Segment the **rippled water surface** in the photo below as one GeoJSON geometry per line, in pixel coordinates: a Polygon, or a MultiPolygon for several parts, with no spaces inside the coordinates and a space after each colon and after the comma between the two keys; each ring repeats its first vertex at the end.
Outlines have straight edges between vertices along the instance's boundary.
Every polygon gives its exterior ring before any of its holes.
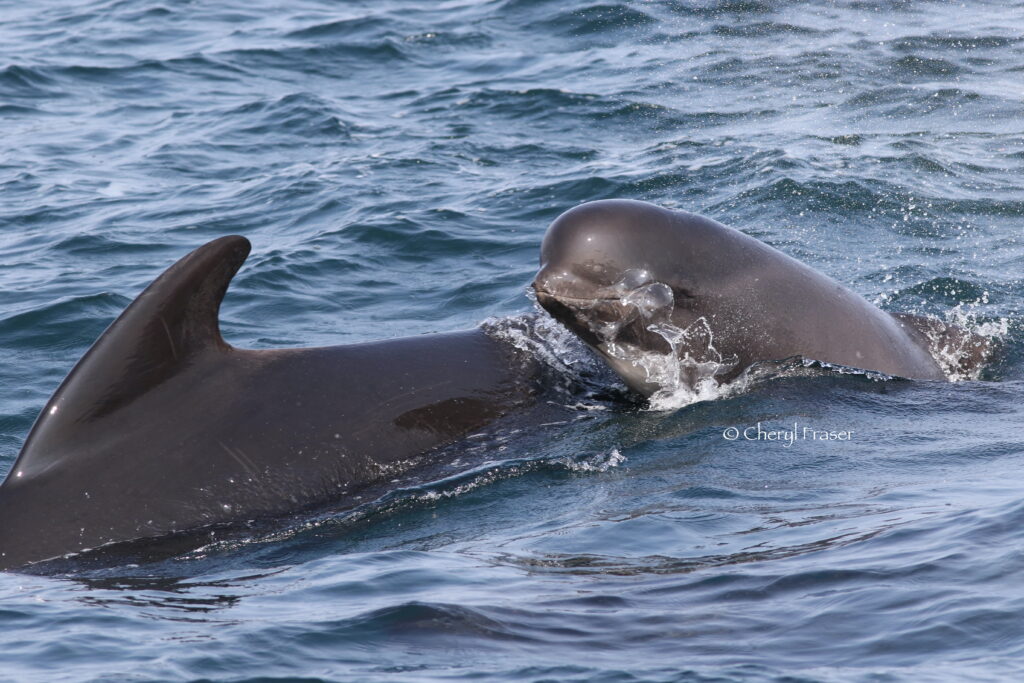
{"type": "Polygon", "coordinates": [[[573,371],[558,424],[488,442],[478,471],[403,491],[367,509],[272,537],[255,537],[149,562],[98,567],[74,563],[43,574],[0,574],[0,677],[12,680],[215,680],[786,681],[1019,680],[1024,677],[1024,417],[1020,309],[1024,294],[1024,3],[691,1],[265,2],[75,0],[0,4],[0,453],[6,472],[46,397],[106,325],[169,263],[209,239],[234,232],[251,238],[255,250],[224,301],[223,328],[232,344],[260,348],[338,344],[467,328],[487,319],[502,329],[544,324],[526,294],[545,227],[559,213],[585,200],[632,197],[710,215],[809,263],[889,310],[969,316],[1006,329],[998,359],[978,382],[914,382],[818,372],[758,383],[745,393],[665,411],[649,410],[598,390],[609,380],[582,351],[548,329],[573,371]],[[853,430],[847,441],[725,439],[722,433],[759,424],[765,429],[853,430]]]}

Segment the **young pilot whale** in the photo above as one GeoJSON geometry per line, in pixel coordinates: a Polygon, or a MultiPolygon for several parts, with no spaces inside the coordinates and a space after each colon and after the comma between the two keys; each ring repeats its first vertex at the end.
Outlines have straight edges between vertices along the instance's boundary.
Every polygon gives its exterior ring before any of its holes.
{"type": "Polygon", "coordinates": [[[795,356],[913,379],[942,380],[949,376],[929,350],[938,348],[960,372],[980,364],[989,349],[984,338],[931,318],[884,312],[834,280],[754,238],[704,217],[633,200],[603,200],[580,205],[559,216],[548,229],[542,244],[540,268],[533,285],[539,304],[601,355],[630,388],[648,397],[666,387],[650,357],[671,358],[671,364],[688,372],[682,380],[709,379],[700,373],[710,373],[718,381],[728,381],[759,361],[783,360],[795,356]]]}
{"type": "Polygon", "coordinates": [[[534,401],[535,383],[531,364],[481,330],[325,348],[258,350],[235,349],[221,338],[217,314],[229,283],[250,252],[248,240],[235,236],[217,239],[181,259],[140,294],[79,361],[43,409],[0,490],[0,569],[9,569],[111,544],[291,513],[322,503],[353,502],[367,486],[387,481],[417,466],[429,450],[450,442],[534,401]]]}

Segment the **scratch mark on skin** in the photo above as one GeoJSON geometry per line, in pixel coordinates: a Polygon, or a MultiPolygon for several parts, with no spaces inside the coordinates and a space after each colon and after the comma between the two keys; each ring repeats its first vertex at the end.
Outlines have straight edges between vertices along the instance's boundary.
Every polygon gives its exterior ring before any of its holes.
{"type": "Polygon", "coordinates": [[[244,453],[241,449],[232,449],[221,441],[218,440],[218,444],[237,462],[251,479],[257,479],[257,471],[250,459],[244,453]]]}
{"type": "Polygon", "coordinates": [[[176,363],[178,361],[178,357],[172,334],[163,316],[160,316],[159,319],[166,333],[172,356],[176,363]]]}

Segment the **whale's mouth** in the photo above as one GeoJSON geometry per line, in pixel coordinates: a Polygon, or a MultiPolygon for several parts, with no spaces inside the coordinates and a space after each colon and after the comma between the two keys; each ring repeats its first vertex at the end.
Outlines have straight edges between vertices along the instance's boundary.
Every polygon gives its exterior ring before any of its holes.
{"type": "Polygon", "coordinates": [[[623,297],[619,296],[592,296],[584,297],[574,296],[553,292],[540,286],[535,282],[532,287],[539,300],[542,298],[550,300],[569,302],[579,305],[585,305],[602,302],[617,302],[623,297]]]}
{"type": "Polygon", "coordinates": [[[590,298],[562,296],[536,286],[535,282],[534,289],[538,303],[543,308],[553,317],[567,327],[585,343],[596,349],[600,347],[602,340],[591,328],[582,312],[591,309],[596,299],[590,298]]]}
{"type": "Polygon", "coordinates": [[[579,296],[577,292],[566,293],[554,291],[535,281],[533,285],[538,303],[554,317],[565,325],[585,342],[603,353],[608,345],[626,344],[645,351],[668,354],[671,349],[661,335],[652,333],[650,326],[670,321],[674,307],[672,290],[662,283],[649,283],[633,289],[614,287],[595,288],[593,295],[579,296]]]}
{"type": "Polygon", "coordinates": [[[552,291],[535,282],[533,286],[538,304],[614,366],[627,358],[638,357],[643,354],[670,355],[673,349],[664,336],[655,331],[652,326],[669,321],[674,307],[670,288],[657,284],[626,291],[596,291],[594,295],[582,296],[552,291]],[[649,290],[653,286],[659,287],[654,297],[649,290]]]}

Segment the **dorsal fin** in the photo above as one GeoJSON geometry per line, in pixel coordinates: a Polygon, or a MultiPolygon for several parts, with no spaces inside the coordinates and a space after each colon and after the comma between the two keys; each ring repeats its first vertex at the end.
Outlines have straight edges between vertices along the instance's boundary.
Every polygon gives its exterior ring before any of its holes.
{"type": "Polygon", "coordinates": [[[220,334],[218,318],[220,304],[232,278],[244,262],[250,250],[250,242],[242,236],[226,236],[208,243],[179,260],[146,288],[104,332],[70,372],[44,408],[32,429],[15,466],[15,471],[31,457],[46,461],[59,456],[60,446],[66,439],[74,439],[76,425],[87,423],[114,411],[168,379],[195,353],[210,348],[230,349],[220,334]]]}

